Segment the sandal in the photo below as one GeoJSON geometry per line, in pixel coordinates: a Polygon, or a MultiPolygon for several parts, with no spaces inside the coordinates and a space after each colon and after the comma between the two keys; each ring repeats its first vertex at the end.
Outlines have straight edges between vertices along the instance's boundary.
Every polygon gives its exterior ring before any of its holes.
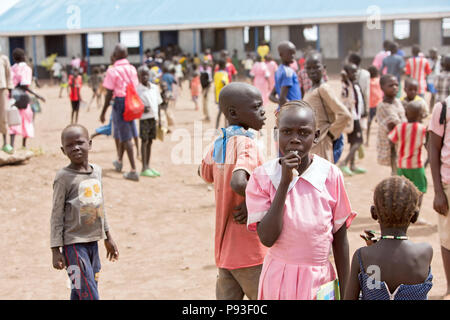
{"type": "Polygon", "coordinates": [[[125,179],[135,181],[139,181],[139,177],[137,173],[133,171],[132,172],[124,173],[124,175],[123,175],[125,179]]]}
{"type": "Polygon", "coordinates": [[[354,174],[350,169],[348,166],[341,166],[340,168],[342,172],[343,172],[345,176],[353,176],[354,174]]]}
{"type": "Polygon", "coordinates": [[[140,176],[149,177],[156,177],[156,175],[150,170],[152,169],[147,169],[143,171],[140,174],[140,176]]]}
{"type": "Polygon", "coordinates": [[[2,149],[2,151],[4,151],[6,153],[10,154],[14,153],[14,151],[13,147],[9,144],[5,144],[2,149]]]}
{"type": "Polygon", "coordinates": [[[120,162],[116,160],[114,161],[112,162],[114,163],[112,163],[114,167],[117,172],[121,172],[122,170],[122,166],[124,165],[120,162]]]}
{"type": "Polygon", "coordinates": [[[160,177],[161,175],[157,170],[153,169],[149,169],[155,176],[160,177]]]}

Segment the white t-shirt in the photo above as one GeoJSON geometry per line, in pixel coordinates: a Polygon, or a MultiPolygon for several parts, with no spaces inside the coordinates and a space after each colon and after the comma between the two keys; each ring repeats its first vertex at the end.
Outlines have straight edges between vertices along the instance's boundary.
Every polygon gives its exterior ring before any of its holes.
{"type": "Polygon", "coordinates": [[[145,110],[140,119],[142,120],[154,118],[158,121],[158,109],[159,105],[163,102],[160,92],[159,87],[153,83],[149,83],[149,87],[143,85],[143,84],[139,83],[137,87],[137,92],[143,103],[145,108],[145,110]]]}
{"type": "Polygon", "coordinates": [[[53,75],[54,77],[58,77],[61,76],[61,71],[62,67],[60,63],[59,62],[55,62],[52,67],[51,70],[53,71],[53,75]]]}

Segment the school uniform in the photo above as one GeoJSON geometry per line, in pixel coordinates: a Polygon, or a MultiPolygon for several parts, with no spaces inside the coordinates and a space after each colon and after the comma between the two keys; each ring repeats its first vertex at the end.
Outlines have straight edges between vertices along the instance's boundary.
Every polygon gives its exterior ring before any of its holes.
{"type": "Polygon", "coordinates": [[[121,143],[132,139],[137,136],[137,131],[135,121],[125,121],[123,117],[125,106],[126,87],[131,81],[137,88],[138,82],[137,72],[135,67],[131,65],[127,59],[120,59],[115,62],[113,66],[108,68],[103,83],[103,87],[113,91],[114,98],[113,111],[113,120],[114,138],[118,139],[121,143]]]}

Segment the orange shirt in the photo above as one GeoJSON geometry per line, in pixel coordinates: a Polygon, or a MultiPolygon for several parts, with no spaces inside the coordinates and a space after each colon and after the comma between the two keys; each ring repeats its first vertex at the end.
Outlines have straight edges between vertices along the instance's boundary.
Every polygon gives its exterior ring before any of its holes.
{"type": "Polygon", "coordinates": [[[215,259],[217,267],[228,269],[234,269],[254,266],[262,264],[264,259],[267,248],[262,245],[258,237],[257,233],[248,231],[246,225],[234,222],[233,217],[234,208],[243,202],[244,198],[233,191],[230,186],[233,171],[241,169],[251,174],[254,169],[263,164],[263,158],[255,140],[245,136],[233,136],[228,141],[226,148],[226,156],[224,164],[218,164],[214,162],[213,157],[214,144],[212,144],[201,165],[201,176],[206,182],[214,183],[216,206],[215,241],[215,259]]]}
{"type": "Polygon", "coordinates": [[[377,106],[383,99],[383,93],[380,86],[378,77],[374,78],[370,78],[370,93],[369,97],[370,103],[370,108],[373,108],[377,106]]]}

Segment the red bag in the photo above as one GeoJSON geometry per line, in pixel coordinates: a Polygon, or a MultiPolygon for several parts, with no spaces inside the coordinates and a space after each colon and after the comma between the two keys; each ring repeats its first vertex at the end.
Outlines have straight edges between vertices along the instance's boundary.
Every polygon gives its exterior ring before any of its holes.
{"type": "MultiPolygon", "coordinates": [[[[125,105],[123,115],[123,119],[126,121],[132,121],[141,117],[144,111],[144,105],[137,92],[131,78],[130,77],[126,88],[125,105]]],[[[119,76],[123,79],[121,74],[117,71],[119,76]]]]}
{"type": "Polygon", "coordinates": [[[132,82],[127,85],[126,89],[125,106],[123,116],[124,121],[132,121],[141,117],[144,111],[144,105],[136,91],[136,90],[132,82]]]}

